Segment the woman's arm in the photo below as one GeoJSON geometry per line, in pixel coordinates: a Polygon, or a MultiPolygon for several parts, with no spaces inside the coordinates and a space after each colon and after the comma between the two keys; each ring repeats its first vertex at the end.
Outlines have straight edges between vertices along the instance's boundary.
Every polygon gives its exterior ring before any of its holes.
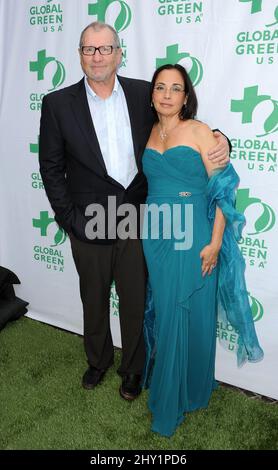
{"type": "Polygon", "coordinates": [[[217,145],[218,141],[211,129],[205,124],[199,121],[196,121],[194,126],[192,130],[193,136],[194,134],[194,139],[198,147],[202,157],[203,162],[209,176],[210,176],[214,170],[223,168],[222,162],[215,161],[210,159],[211,149],[217,145]]]}
{"type": "Polygon", "coordinates": [[[216,267],[218,259],[218,255],[221,248],[223,235],[225,227],[225,218],[220,208],[217,206],[215,217],[212,235],[210,244],[206,245],[200,253],[200,257],[202,260],[202,275],[211,274],[213,269],[216,267]]]}
{"type": "MultiPolygon", "coordinates": [[[[225,218],[220,208],[217,206],[211,240],[209,245],[205,246],[199,255],[202,259],[202,272],[203,276],[212,272],[217,263],[218,255],[221,248],[223,235],[225,227],[225,218]]],[[[215,142],[215,138],[208,126],[199,122],[194,130],[194,135],[202,157],[203,162],[209,177],[210,177],[216,169],[223,168],[222,164],[212,162],[209,158],[209,151],[215,142]]]]}

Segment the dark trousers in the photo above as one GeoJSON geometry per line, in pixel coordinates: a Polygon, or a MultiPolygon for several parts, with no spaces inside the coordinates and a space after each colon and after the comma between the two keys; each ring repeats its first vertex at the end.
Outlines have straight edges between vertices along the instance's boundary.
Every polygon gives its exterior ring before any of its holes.
{"type": "Polygon", "coordinates": [[[119,297],[120,324],[122,345],[122,358],[118,373],[122,376],[130,373],[141,374],[144,365],[145,353],[143,334],[143,322],[145,302],[146,278],[147,274],[141,241],[137,239],[118,240],[110,245],[91,244],[80,241],[70,234],[72,252],[77,271],[79,275],[81,300],[83,304],[84,322],[84,344],[89,364],[99,369],[105,369],[113,364],[114,351],[110,327],[110,287],[113,280],[119,297]]]}

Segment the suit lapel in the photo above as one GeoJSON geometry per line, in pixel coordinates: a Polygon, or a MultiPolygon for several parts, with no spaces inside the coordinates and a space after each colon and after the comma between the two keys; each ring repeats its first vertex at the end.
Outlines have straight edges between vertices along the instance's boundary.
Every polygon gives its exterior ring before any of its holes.
{"type": "MultiPolygon", "coordinates": [[[[86,94],[84,79],[78,82],[74,91],[72,91],[73,98],[72,103],[72,109],[78,124],[93,154],[98,160],[102,168],[105,175],[107,175],[107,171],[91,116],[86,94]]],[[[140,149],[139,140],[140,120],[140,116],[138,112],[138,97],[135,90],[134,90],[132,81],[124,77],[118,76],[119,81],[123,89],[126,99],[129,115],[135,156],[138,168],[140,168],[140,149]]],[[[93,163],[92,159],[88,159],[87,164],[92,167],[93,163]]]]}
{"type": "Polygon", "coordinates": [[[136,161],[139,169],[139,140],[138,129],[140,129],[140,123],[139,119],[140,117],[137,111],[138,107],[138,97],[135,90],[133,89],[133,85],[131,80],[127,79],[124,77],[118,76],[119,81],[123,89],[126,99],[129,114],[133,143],[136,161]]]}
{"type": "MultiPolygon", "coordinates": [[[[73,92],[74,98],[72,102],[72,109],[75,116],[78,124],[86,139],[93,153],[97,158],[106,175],[107,171],[101,151],[92,119],[89,107],[84,83],[84,78],[77,84],[76,92],[73,92]]],[[[92,166],[92,162],[91,160],[87,162],[89,166],[92,166]]]]}

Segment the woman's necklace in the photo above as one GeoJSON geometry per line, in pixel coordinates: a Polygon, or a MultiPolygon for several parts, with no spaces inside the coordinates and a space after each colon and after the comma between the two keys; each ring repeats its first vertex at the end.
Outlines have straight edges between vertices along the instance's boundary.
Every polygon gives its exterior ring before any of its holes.
{"type": "Polygon", "coordinates": [[[164,141],[168,138],[170,133],[177,127],[179,123],[178,123],[173,127],[167,130],[163,130],[161,125],[162,124],[158,123],[158,133],[161,140],[164,141]]]}

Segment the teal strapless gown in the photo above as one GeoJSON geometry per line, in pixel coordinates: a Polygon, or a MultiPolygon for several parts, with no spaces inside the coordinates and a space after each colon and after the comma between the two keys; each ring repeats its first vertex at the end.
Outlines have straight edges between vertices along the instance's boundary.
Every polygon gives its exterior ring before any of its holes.
{"type": "Polygon", "coordinates": [[[191,147],[177,146],[167,150],[162,154],[151,148],[146,148],[143,157],[143,169],[148,181],[148,193],[147,204],[167,205],[173,217],[173,206],[180,207],[181,213],[182,230],[193,230],[193,244],[185,249],[176,249],[181,241],[175,238],[171,216],[165,217],[171,225],[171,237],[163,238],[162,230],[165,219],[148,218],[149,224],[144,223],[143,246],[149,274],[149,281],[152,291],[155,315],[155,357],[150,376],[144,378],[149,388],[149,397],[148,404],[153,416],[152,430],[166,436],[171,436],[184,418],[184,413],[206,407],[216,383],[214,379],[216,340],[216,301],[217,269],[209,276],[202,277],[200,252],[211,240],[211,226],[208,219],[208,203],[205,195],[208,179],[200,154],[191,147]],[[193,206],[193,219],[184,206],[188,204],[193,206]],[[150,230],[155,228],[159,236],[155,239],[151,239],[150,230]]]}

